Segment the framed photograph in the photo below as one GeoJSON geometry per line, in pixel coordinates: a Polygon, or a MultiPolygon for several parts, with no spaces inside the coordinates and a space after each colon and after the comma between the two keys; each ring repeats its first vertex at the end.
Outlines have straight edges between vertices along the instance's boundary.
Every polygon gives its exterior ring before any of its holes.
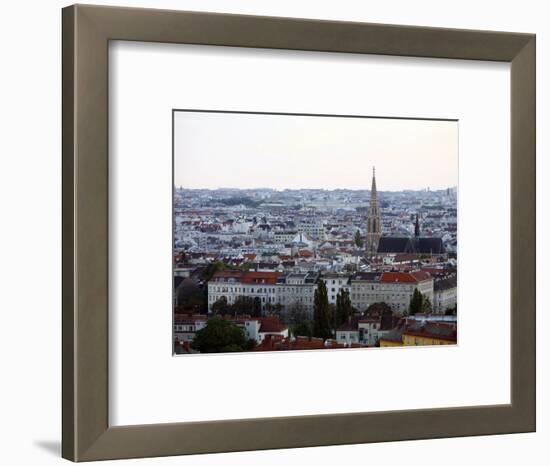
{"type": "Polygon", "coordinates": [[[457,344],[457,233],[458,121],[322,115],[173,110],[174,169],[174,353],[188,354],[437,345],[457,344]],[[377,187],[375,167],[386,175],[386,190],[377,187]],[[366,160],[373,164],[371,179],[366,160]]]}
{"type": "Polygon", "coordinates": [[[535,431],[535,35],[513,33],[77,5],[63,11],[63,457],[83,461],[525,432],[535,431]]]}

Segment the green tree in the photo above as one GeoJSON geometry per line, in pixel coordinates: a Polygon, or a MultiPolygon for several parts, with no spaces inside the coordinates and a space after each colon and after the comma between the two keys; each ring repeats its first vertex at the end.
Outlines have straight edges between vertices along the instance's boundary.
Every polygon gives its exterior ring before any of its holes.
{"type": "Polygon", "coordinates": [[[354,240],[355,244],[358,248],[362,248],[364,243],[359,230],[357,230],[355,236],[354,240]]]}
{"type": "Polygon", "coordinates": [[[224,314],[230,311],[230,307],[228,304],[226,296],[222,296],[212,304],[211,309],[214,314],[224,314]]]}
{"type": "Polygon", "coordinates": [[[178,311],[183,313],[198,312],[203,312],[206,308],[206,303],[205,296],[202,289],[192,280],[186,277],[179,286],[176,291],[177,303],[177,307],[178,311]]]}
{"type": "Polygon", "coordinates": [[[455,303],[455,306],[451,308],[447,308],[445,311],[445,315],[457,315],[457,306],[455,303]]]}
{"type": "Polygon", "coordinates": [[[291,329],[292,335],[295,336],[305,336],[311,338],[313,334],[312,325],[308,322],[304,321],[294,325],[291,329]]]}
{"type": "Polygon", "coordinates": [[[391,308],[387,303],[383,302],[376,302],[370,305],[369,305],[365,313],[368,315],[376,314],[381,315],[388,312],[392,312],[391,308]]]}
{"type": "Polygon", "coordinates": [[[431,313],[432,311],[432,305],[430,299],[426,297],[423,297],[422,310],[423,313],[431,313]]]}
{"type": "Polygon", "coordinates": [[[266,310],[268,309],[270,314],[272,315],[276,315],[280,317],[283,312],[283,307],[280,303],[276,303],[276,304],[273,305],[273,304],[266,305],[266,310]]]}
{"type": "Polygon", "coordinates": [[[250,348],[250,344],[245,335],[244,331],[232,322],[223,319],[218,316],[208,320],[205,327],[196,332],[195,336],[190,347],[202,353],[212,353],[233,352],[244,351],[250,348]]]}
{"type": "Polygon", "coordinates": [[[335,321],[335,326],[336,328],[348,321],[348,320],[353,314],[353,310],[349,292],[345,290],[340,290],[336,298],[335,321]]]}
{"type": "Polygon", "coordinates": [[[319,280],[317,288],[314,295],[314,309],[313,332],[313,336],[325,339],[331,338],[332,335],[330,321],[330,311],[328,299],[328,294],[326,285],[323,280],[319,280]]]}
{"type": "Polygon", "coordinates": [[[259,297],[255,297],[253,300],[253,304],[252,315],[254,317],[261,317],[262,313],[262,309],[261,300],[259,297]]]}
{"type": "Polygon", "coordinates": [[[290,323],[295,325],[303,322],[307,322],[310,320],[309,313],[303,305],[297,302],[295,302],[285,308],[285,313],[286,320],[290,323]]]}
{"type": "Polygon", "coordinates": [[[237,296],[231,308],[231,314],[252,314],[254,311],[254,299],[249,296],[240,295],[242,296],[237,296]]]}
{"type": "Polygon", "coordinates": [[[409,306],[409,315],[414,315],[417,313],[422,312],[423,298],[422,294],[416,287],[411,298],[409,306]]]}
{"type": "Polygon", "coordinates": [[[228,266],[224,263],[220,261],[217,261],[217,262],[207,265],[201,274],[201,278],[205,281],[209,281],[213,276],[216,272],[228,269],[228,266]]]}

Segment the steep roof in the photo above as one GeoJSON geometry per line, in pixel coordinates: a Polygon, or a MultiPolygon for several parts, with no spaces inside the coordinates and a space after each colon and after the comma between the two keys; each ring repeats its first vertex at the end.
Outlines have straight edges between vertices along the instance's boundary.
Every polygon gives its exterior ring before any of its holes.
{"type": "Polygon", "coordinates": [[[441,254],[445,252],[445,249],[441,238],[431,237],[415,237],[411,238],[407,237],[400,237],[382,236],[379,241],[378,249],[378,253],[390,253],[423,254],[441,254]]]}
{"type": "Polygon", "coordinates": [[[405,237],[386,237],[382,236],[379,241],[378,248],[378,253],[408,253],[413,252],[412,249],[409,238],[405,237]]]}
{"type": "Polygon", "coordinates": [[[446,252],[441,238],[429,237],[420,237],[415,239],[417,243],[414,248],[417,253],[422,254],[440,254],[446,252]]]}

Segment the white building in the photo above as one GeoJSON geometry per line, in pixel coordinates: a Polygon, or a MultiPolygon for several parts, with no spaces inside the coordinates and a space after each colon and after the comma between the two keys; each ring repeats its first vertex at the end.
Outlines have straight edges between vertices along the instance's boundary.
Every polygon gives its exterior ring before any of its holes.
{"type": "Polygon", "coordinates": [[[226,271],[217,272],[208,283],[208,311],[211,312],[211,307],[215,302],[224,297],[229,305],[234,304],[238,297],[245,296],[257,300],[262,310],[266,307],[267,304],[274,305],[277,303],[277,291],[276,286],[277,280],[281,273],[277,272],[228,270],[226,271]]]}
{"type": "Polygon", "coordinates": [[[317,285],[318,273],[290,273],[279,277],[277,281],[276,293],[277,295],[277,303],[287,310],[294,308],[304,310],[312,319],[313,315],[314,296],[317,285]]]}
{"type": "Polygon", "coordinates": [[[399,314],[405,313],[408,309],[410,301],[415,289],[417,289],[427,298],[433,303],[434,301],[434,282],[429,273],[420,271],[414,272],[367,272],[358,274],[351,279],[351,299],[352,305],[360,311],[364,311],[372,304],[379,302],[383,302],[389,305],[393,312],[399,314]]]}
{"type": "Polygon", "coordinates": [[[326,230],[323,221],[318,220],[314,219],[303,219],[298,226],[298,232],[305,233],[311,238],[315,240],[322,240],[326,239],[326,230]]]}
{"type": "Polygon", "coordinates": [[[321,276],[320,279],[324,281],[327,287],[328,296],[328,300],[330,304],[336,304],[336,300],[337,296],[340,291],[346,291],[350,292],[350,275],[342,273],[328,273],[321,276]]]}
{"type": "Polygon", "coordinates": [[[206,326],[207,317],[203,315],[178,315],[176,314],[174,318],[173,328],[174,332],[174,337],[178,339],[181,342],[192,342],[196,332],[206,326]]]}
{"type": "Polygon", "coordinates": [[[272,233],[275,243],[280,244],[286,244],[291,243],[296,236],[298,231],[294,230],[277,230],[272,233]]]}
{"type": "Polygon", "coordinates": [[[388,333],[392,329],[388,328],[383,328],[380,317],[368,317],[368,316],[353,320],[340,326],[336,331],[336,339],[338,343],[350,346],[353,344],[360,344],[370,346],[375,346],[379,339],[388,333]]]}
{"type": "Polygon", "coordinates": [[[434,289],[433,312],[438,313],[445,313],[446,309],[451,309],[455,307],[457,303],[457,278],[455,274],[454,276],[434,281],[434,289]]]}

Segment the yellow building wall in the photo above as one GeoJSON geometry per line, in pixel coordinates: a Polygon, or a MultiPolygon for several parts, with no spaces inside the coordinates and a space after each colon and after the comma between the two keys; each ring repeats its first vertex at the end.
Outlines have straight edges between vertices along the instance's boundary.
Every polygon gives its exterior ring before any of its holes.
{"type": "Polygon", "coordinates": [[[452,341],[439,339],[435,338],[423,337],[413,336],[404,334],[402,338],[404,346],[414,346],[437,345],[449,345],[456,344],[456,342],[452,341]]]}
{"type": "Polygon", "coordinates": [[[403,344],[402,342],[387,340],[379,339],[380,347],[388,347],[403,346],[403,344]]]}

